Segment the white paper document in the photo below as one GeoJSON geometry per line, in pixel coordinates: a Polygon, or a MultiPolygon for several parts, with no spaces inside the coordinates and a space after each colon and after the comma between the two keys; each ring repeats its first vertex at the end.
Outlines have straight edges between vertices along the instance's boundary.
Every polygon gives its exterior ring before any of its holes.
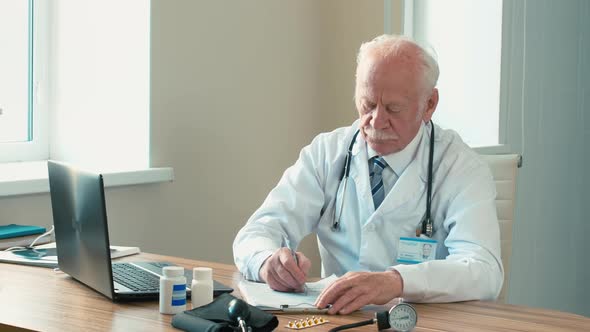
{"type": "Polygon", "coordinates": [[[315,308],[314,303],[323,290],[339,278],[335,275],[332,275],[316,282],[310,282],[306,283],[306,289],[304,293],[293,293],[281,292],[273,290],[265,283],[261,283],[244,280],[241,280],[238,286],[243,298],[250,304],[265,309],[280,309],[282,306],[287,305],[292,308],[304,309],[309,308],[315,308]]]}
{"type": "MultiPolygon", "coordinates": [[[[9,263],[54,268],[58,267],[57,255],[55,242],[36,246],[35,249],[29,249],[10,251],[0,251],[0,263],[9,263]]],[[[140,248],[136,247],[114,246],[110,246],[111,250],[111,257],[112,259],[131,255],[140,253],[140,248]]]]}

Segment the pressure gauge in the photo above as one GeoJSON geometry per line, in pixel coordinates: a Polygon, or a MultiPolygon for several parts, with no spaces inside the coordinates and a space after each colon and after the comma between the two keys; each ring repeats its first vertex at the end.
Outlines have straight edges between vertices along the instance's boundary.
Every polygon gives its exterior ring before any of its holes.
{"type": "Polygon", "coordinates": [[[397,332],[407,332],[412,330],[416,327],[417,319],[417,313],[413,307],[410,304],[402,302],[394,306],[388,311],[383,311],[375,313],[375,318],[355,323],[338,326],[329,331],[340,331],[344,330],[372,324],[376,324],[379,331],[388,329],[392,329],[397,332]]]}
{"type": "Polygon", "coordinates": [[[389,323],[391,327],[395,331],[403,332],[410,331],[415,328],[417,321],[417,313],[415,309],[409,304],[405,303],[400,303],[392,307],[389,311],[389,323]]]}

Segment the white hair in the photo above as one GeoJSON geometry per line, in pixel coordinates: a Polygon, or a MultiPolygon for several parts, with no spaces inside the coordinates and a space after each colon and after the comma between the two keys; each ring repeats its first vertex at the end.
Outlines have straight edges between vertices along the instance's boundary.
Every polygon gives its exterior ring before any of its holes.
{"type": "Polygon", "coordinates": [[[439,75],[439,69],[437,61],[435,60],[434,49],[429,48],[429,52],[415,41],[408,37],[397,35],[381,35],[368,42],[363,43],[360,47],[357,57],[357,70],[356,74],[358,79],[360,64],[364,63],[370,55],[378,55],[384,58],[392,56],[401,56],[410,57],[415,55],[411,53],[417,52],[419,56],[421,71],[424,76],[425,87],[429,92],[436,86],[439,75]]]}

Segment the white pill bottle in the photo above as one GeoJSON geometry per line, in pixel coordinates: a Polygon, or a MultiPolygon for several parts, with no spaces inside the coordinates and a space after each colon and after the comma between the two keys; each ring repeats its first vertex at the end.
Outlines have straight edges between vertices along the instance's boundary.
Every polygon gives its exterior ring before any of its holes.
{"type": "Polygon", "coordinates": [[[191,288],[191,296],[192,308],[194,308],[202,306],[212,302],[213,300],[213,286],[212,269],[207,267],[197,267],[193,269],[193,278],[191,288]]]}
{"type": "Polygon", "coordinates": [[[159,306],[161,314],[176,314],[186,310],[186,278],[184,275],[184,268],[177,266],[167,266],[163,268],[163,276],[160,277],[160,289],[159,306]]]}

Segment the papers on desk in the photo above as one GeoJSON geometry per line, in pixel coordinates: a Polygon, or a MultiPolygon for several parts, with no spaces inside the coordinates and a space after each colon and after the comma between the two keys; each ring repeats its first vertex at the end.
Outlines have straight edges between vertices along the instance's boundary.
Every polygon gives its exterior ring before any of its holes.
{"type": "MultiPolygon", "coordinates": [[[[24,246],[28,246],[38,237],[38,233],[34,235],[22,236],[17,237],[0,239],[0,250],[4,250],[13,247],[24,246]]],[[[44,243],[52,242],[52,236],[46,236],[37,240],[36,245],[46,244],[44,243]]]]}
{"type": "MultiPolygon", "coordinates": [[[[0,263],[9,263],[54,268],[58,267],[57,255],[55,242],[37,246],[33,249],[9,251],[0,251],[0,263]]],[[[112,259],[140,253],[140,249],[137,247],[111,246],[111,257],[112,259]]]]}
{"type": "Polygon", "coordinates": [[[287,305],[291,308],[301,309],[302,310],[315,308],[314,304],[317,298],[323,290],[337,279],[336,275],[332,275],[317,282],[310,282],[306,283],[306,291],[303,293],[290,293],[274,291],[265,283],[261,283],[244,280],[241,280],[238,286],[241,293],[244,298],[250,305],[254,305],[263,310],[281,310],[282,306],[287,305]]]}

